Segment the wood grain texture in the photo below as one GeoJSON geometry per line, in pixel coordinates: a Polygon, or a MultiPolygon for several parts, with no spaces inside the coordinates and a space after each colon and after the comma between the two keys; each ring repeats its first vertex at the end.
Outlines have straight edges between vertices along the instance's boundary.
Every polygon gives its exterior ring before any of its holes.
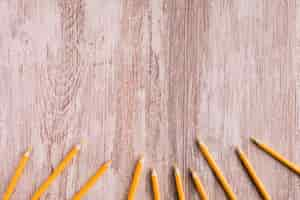
{"type": "Polygon", "coordinates": [[[156,168],[161,186],[162,199],[177,199],[171,165],[177,164],[183,175],[187,199],[199,199],[186,169],[192,166],[202,179],[211,199],[225,200],[225,196],[195,144],[196,135],[206,143],[239,198],[252,200],[260,198],[248,178],[234,152],[235,146],[240,146],[246,153],[273,199],[279,200],[284,199],[295,200],[300,198],[300,181],[298,177],[259,150],[247,140],[250,135],[261,139],[295,162],[300,163],[300,135],[300,76],[299,64],[300,28],[299,24],[300,2],[296,0],[96,0],[56,0],[52,1],[24,0],[1,0],[0,5],[0,154],[2,161],[0,167],[0,194],[4,191],[22,152],[29,146],[33,146],[32,158],[14,194],[12,199],[28,199],[35,190],[73,145],[84,140],[82,151],[65,172],[56,181],[42,198],[48,200],[69,199],[105,160],[113,159],[112,168],[88,194],[85,199],[125,199],[135,162],[142,153],[146,158],[145,169],[136,199],[151,199],[149,168],[156,168]]]}

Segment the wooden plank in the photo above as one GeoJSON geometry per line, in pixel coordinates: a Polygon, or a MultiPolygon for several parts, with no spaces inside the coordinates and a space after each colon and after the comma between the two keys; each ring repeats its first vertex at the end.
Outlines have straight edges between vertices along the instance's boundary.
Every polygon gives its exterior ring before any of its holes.
{"type": "Polygon", "coordinates": [[[36,1],[2,0],[0,4],[1,28],[0,33],[0,153],[2,160],[0,168],[0,194],[4,190],[21,154],[30,144],[34,147],[32,158],[12,199],[27,199],[73,145],[83,140],[82,152],[41,199],[70,199],[91,174],[106,160],[113,159],[112,168],[88,194],[85,199],[105,198],[125,200],[135,162],[143,154],[146,159],[144,173],[135,199],[151,199],[149,168],[156,168],[159,177],[163,199],[176,199],[176,194],[172,167],[175,163],[182,172],[187,199],[199,199],[188,175],[188,168],[193,167],[202,179],[211,199],[227,199],[195,145],[196,136],[206,143],[239,199],[260,199],[241,166],[234,152],[235,146],[242,146],[273,199],[300,199],[299,178],[252,145],[247,139],[251,135],[258,137],[294,161],[300,163],[299,151],[299,52],[298,1],[264,0],[243,1],[235,0],[150,0],[146,1],[132,0],[84,0],[36,1]]]}

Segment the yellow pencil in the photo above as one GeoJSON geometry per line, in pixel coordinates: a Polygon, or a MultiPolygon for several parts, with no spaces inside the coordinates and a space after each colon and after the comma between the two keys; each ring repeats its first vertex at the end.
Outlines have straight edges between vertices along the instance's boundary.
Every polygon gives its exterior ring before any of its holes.
{"type": "Polygon", "coordinates": [[[159,184],[157,174],[155,170],[156,169],[152,169],[151,174],[151,178],[152,184],[153,194],[154,200],[160,200],[160,195],[159,184]]]}
{"type": "Polygon", "coordinates": [[[88,191],[97,181],[107,170],[110,166],[112,161],[110,160],[103,164],[98,170],[85,184],[73,197],[73,200],[80,200],[88,191]]]}
{"type": "Polygon", "coordinates": [[[190,169],[190,170],[192,177],[194,183],[197,191],[199,195],[201,200],[208,200],[208,196],[200,179],[194,170],[190,169]]]}
{"type": "Polygon", "coordinates": [[[267,145],[260,142],[256,139],[252,137],[251,136],[250,140],[261,149],[272,157],[277,160],[282,164],[289,168],[289,169],[293,171],[299,175],[300,175],[300,168],[297,164],[293,163],[285,158],[280,154],[267,145]]]}
{"type": "Polygon", "coordinates": [[[42,184],[38,189],[33,195],[31,199],[32,200],[38,200],[42,195],[48,188],[51,184],[61,173],[63,171],[80,149],[80,145],[76,145],[65,157],[54,170],[50,175],[42,184]]]}
{"type": "Polygon", "coordinates": [[[134,198],[139,182],[140,177],[141,175],[144,162],[144,158],[143,157],[137,162],[136,166],[132,181],[130,187],[128,194],[128,200],[134,200],[134,198]]]}
{"type": "Polygon", "coordinates": [[[237,153],[240,159],[248,174],[258,190],[260,194],[264,200],[271,200],[271,198],[270,196],[266,190],[263,184],[259,178],[256,174],[256,173],[250,162],[247,158],[244,152],[238,148],[237,149],[237,153]]]}
{"type": "Polygon", "coordinates": [[[197,140],[197,143],[200,150],[207,161],[214,174],[215,174],[223,189],[227,196],[230,200],[235,200],[237,199],[235,195],[228,182],[219,168],[216,163],[209,151],[205,144],[200,142],[201,141],[197,140]]]}
{"type": "Polygon", "coordinates": [[[5,192],[3,196],[3,200],[9,200],[12,194],[13,193],[18,182],[23,173],[24,169],[25,168],[30,156],[31,150],[31,148],[29,148],[24,154],[20,160],[17,169],[16,167],[15,173],[11,179],[5,192]]]}
{"type": "Polygon", "coordinates": [[[181,175],[179,170],[175,165],[174,169],[174,173],[175,177],[176,186],[178,197],[179,200],[185,200],[185,196],[183,188],[182,180],[181,179],[181,175]]]}

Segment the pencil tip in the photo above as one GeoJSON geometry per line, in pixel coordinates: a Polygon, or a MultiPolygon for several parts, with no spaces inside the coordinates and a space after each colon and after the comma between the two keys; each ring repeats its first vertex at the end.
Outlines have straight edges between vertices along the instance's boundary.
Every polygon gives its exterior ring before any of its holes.
{"type": "Polygon", "coordinates": [[[235,149],[235,150],[237,154],[241,154],[242,151],[240,147],[238,145],[235,149]]]}
{"type": "Polygon", "coordinates": [[[194,179],[195,176],[196,178],[196,172],[192,169],[190,167],[190,173],[194,179]]]}
{"type": "Polygon", "coordinates": [[[81,149],[81,144],[76,144],[75,147],[78,151],[79,150],[81,149]]]}
{"type": "Polygon", "coordinates": [[[198,136],[196,139],[197,144],[200,145],[204,145],[204,141],[203,143],[202,141],[198,136]]]}
{"type": "Polygon", "coordinates": [[[142,155],[139,160],[140,163],[144,163],[145,159],[143,155],[142,155]]]}
{"type": "Polygon", "coordinates": [[[177,166],[175,165],[173,166],[175,174],[176,175],[180,175],[180,172],[177,166]]]}
{"type": "Polygon", "coordinates": [[[109,167],[112,163],[112,160],[108,160],[105,164],[109,167]]]}
{"type": "Polygon", "coordinates": [[[32,151],[32,147],[31,146],[29,147],[28,148],[24,155],[28,157],[29,157],[32,151]]]}
{"type": "Polygon", "coordinates": [[[193,172],[195,171],[191,168],[188,169],[191,174],[195,173],[193,172]]]}
{"type": "Polygon", "coordinates": [[[259,144],[259,141],[255,138],[251,136],[250,139],[251,142],[257,145],[259,144]]]}
{"type": "Polygon", "coordinates": [[[155,169],[151,169],[151,175],[153,176],[157,176],[157,173],[155,169]]]}

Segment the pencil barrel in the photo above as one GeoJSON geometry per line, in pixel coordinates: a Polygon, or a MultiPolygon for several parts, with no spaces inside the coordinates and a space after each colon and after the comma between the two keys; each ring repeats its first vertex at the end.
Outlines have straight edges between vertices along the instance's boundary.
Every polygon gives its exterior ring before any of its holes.
{"type": "Polygon", "coordinates": [[[153,171],[152,169],[151,180],[153,192],[153,196],[154,200],[160,200],[160,192],[158,179],[157,174],[154,169],[153,171]]]}
{"type": "Polygon", "coordinates": [[[142,171],[144,160],[144,158],[141,158],[138,162],[136,166],[132,181],[129,189],[128,196],[128,200],[134,200],[134,198],[139,182],[142,171]]]}
{"type": "Polygon", "coordinates": [[[50,175],[42,184],[38,189],[33,195],[31,199],[32,200],[39,200],[39,199],[44,193],[52,183],[61,173],[72,160],[75,155],[77,154],[80,149],[80,145],[76,145],[64,158],[54,170],[50,175]]]}
{"type": "Polygon", "coordinates": [[[284,157],[284,156],[277,152],[267,145],[262,143],[256,139],[252,137],[250,139],[255,145],[268,154],[276,160],[280,162],[280,163],[288,168],[292,171],[299,175],[300,175],[300,166],[290,161],[284,157]]]}
{"type": "Polygon", "coordinates": [[[31,150],[28,150],[22,157],[19,162],[18,166],[15,172],[15,173],[12,178],[8,185],[8,186],[3,196],[3,200],[9,200],[16,187],[17,184],[22,175],[25,168],[29,159],[29,155],[31,150]]]}
{"type": "Polygon", "coordinates": [[[200,151],[207,161],[208,165],[209,165],[213,172],[216,176],[222,187],[224,191],[230,200],[235,200],[237,199],[234,193],[225,177],[214,160],[205,144],[201,143],[202,142],[197,141],[198,146],[200,151]]]}
{"type": "Polygon", "coordinates": [[[109,162],[104,163],[97,171],[85,184],[74,196],[72,199],[75,200],[79,200],[93,187],[100,178],[107,170],[109,167],[111,163],[111,161],[107,161],[109,162]]]}
{"type": "Polygon", "coordinates": [[[197,191],[199,195],[201,200],[208,200],[208,196],[200,179],[196,173],[192,170],[190,170],[191,172],[192,178],[197,191]]]}
{"type": "Polygon", "coordinates": [[[237,152],[238,156],[247,172],[252,181],[256,187],[258,191],[264,200],[271,200],[271,198],[270,196],[265,188],[265,187],[257,175],[249,160],[247,158],[245,154],[242,150],[238,149],[237,148],[237,152]]]}
{"type": "Polygon", "coordinates": [[[185,200],[185,195],[183,187],[183,185],[180,173],[178,168],[176,167],[174,168],[175,180],[176,186],[178,197],[179,200],[185,200]]]}

